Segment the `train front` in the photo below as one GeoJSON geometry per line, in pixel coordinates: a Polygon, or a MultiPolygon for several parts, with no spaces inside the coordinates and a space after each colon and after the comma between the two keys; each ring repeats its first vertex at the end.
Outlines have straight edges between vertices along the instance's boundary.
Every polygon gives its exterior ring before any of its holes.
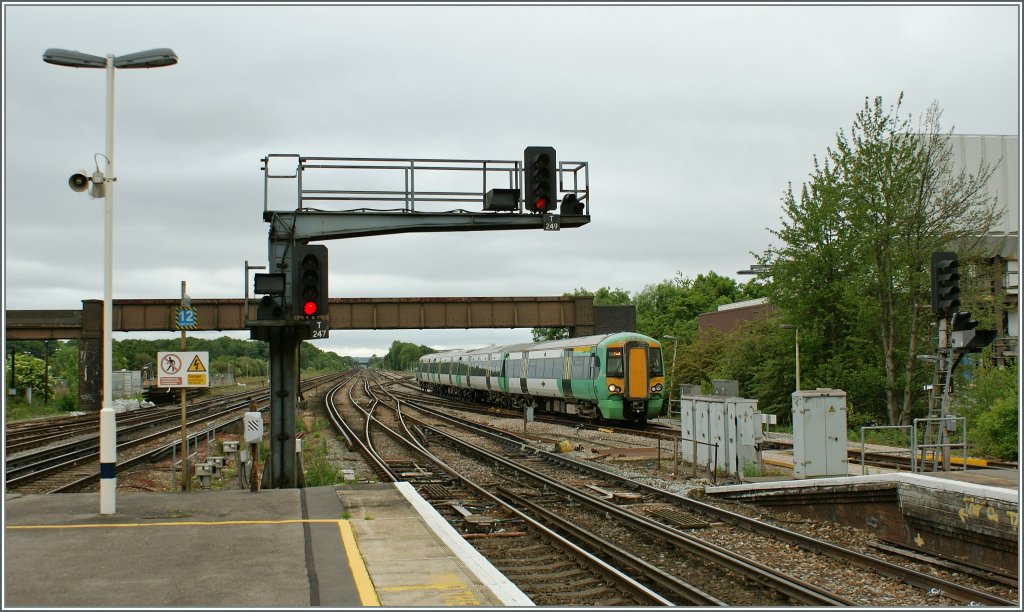
{"type": "Polygon", "coordinates": [[[636,334],[617,334],[610,337],[598,347],[600,353],[604,353],[602,372],[605,387],[598,390],[598,405],[604,418],[612,420],[624,420],[642,424],[660,414],[664,399],[664,376],[661,344],[652,338],[636,334]]]}

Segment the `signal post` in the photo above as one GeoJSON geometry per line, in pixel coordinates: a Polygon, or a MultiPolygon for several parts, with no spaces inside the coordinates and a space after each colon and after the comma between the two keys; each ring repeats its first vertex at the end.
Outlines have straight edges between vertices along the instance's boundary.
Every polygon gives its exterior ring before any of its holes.
{"type": "Polygon", "coordinates": [[[257,306],[256,319],[245,321],[253,339],[268,341],[270,358],[270,454],[264,488],[294,488],[298,486],[295,435],[295,417],[299,388],[299,349],[302,341],[328,337],[328,247],[310,242],[400,233],[575,228],[589,223],[589,171],[587,162],[558,162],[552,147],[527,147],[522,161],[302,157],[294,154],[269,155],[262,159],[265,185],[264,220],[270,224],[268,243],[269,273],[255,275],[254,293],[263,296],[257,306]],[[352,169],[365,173],[401,174],[403,190],[381,190],[375,182],[372,189],[356,189],[348,182],[343,189],[303,189],[304,179],[315,172],[334,173],[352,169]],[[444,172],[471,173],[480,179],[481,190],[415,191],[417,177],[444,172]],[[291,179],[297,182],[298,206],[292,211],[268,210],[269,179],[291,179]],[[372,204],[401,202],[401,206],[390,209],[351,208],[353,201],[372,204]],[[271,170],[271,164],[294,158],[297,166],[283,175],[271,170]],[[439,202],[455,203],[460,208],[444,211],[427,211],[422,208],[439,202]],[[322,210],[325,202],[347,206],[344,210],[322,210]],[[465,204],[482,204],[481,212],[466,211],[465,204]],[[521,176],[526,175],[525,198],[520,197],[521,176]],[[560,214],[556,214],[559,193],[562,197],[560,214]]]}
{"type": "Polygon", "coordinates": [[[925,445],[933,448],[933,465],[937,470],[940,464],[944,472],[950,470],[950,450],[948,442],[952,414],[949,400],[954,386],[954,372],[965,354],[979,352],[995,339],[996,330],[977,330],[978,321],[972,319],[970,312],[960,311],[959,258],[956,252],[943,251],[932,253],[930,266],[931,288],[931,306],[936,319],[938,333],[936,354],[934,358],[936,366],[929,403],[928,424],[925,431],[925,445]]]}

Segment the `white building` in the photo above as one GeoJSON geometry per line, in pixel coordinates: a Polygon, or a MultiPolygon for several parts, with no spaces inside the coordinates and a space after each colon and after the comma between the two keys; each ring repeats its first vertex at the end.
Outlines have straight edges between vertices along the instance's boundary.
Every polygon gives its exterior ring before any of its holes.
{"type": "Polygon", "coordinates": [[[1019,135],[952,135],[950,141],[955,163],[954,171],[965,170],[969,173],[976,172],[981,162],[996,168],[988,184],[988,194],[997,198],[998,204],[1003,213],[1001,221],[988,233],[988,250],[994,261],[1002,271],[1002,284],[994,290],[1001,291],[1005,306],[1004,317],[997,336],[995,349],[998,357],[1017,357],[1020,326],[1019,295],[1019,264],[1020,236],[1019,231],[1021,206],[1020,189],[1020,174],[1021,170],[1019,140],[1019,135]]]}

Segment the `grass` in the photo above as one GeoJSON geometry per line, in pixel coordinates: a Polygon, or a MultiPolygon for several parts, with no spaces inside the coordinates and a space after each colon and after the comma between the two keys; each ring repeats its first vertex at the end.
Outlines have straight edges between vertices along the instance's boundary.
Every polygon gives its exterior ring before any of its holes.
{"type": "Polygon", "coordinates": [[[20,398],[14,399],[8,397],[4,403],[5,422],[15,421],[41,417],[66,415],[67,412],[62,403],[56,398],[52,399],[49,404],[43,405],[42,396],[33,399],[33,403],[29,404],[20,398]]]}
{"type": "Polygon", "coordinates": [[[344,474],[342,469],[333,465],[329,460],[326,441],[321,440],[318,444],[311,440],[308,445],[303,448],[306,487],[311,487],[341,484],[345,482],[344,474]]]}

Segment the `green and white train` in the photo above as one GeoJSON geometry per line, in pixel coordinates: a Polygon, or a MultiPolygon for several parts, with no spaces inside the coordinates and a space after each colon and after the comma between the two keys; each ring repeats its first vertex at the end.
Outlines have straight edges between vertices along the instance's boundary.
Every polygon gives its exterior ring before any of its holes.
{"type": "Polygon", "coordinates": [[[470,400],[520,408],[533,407],[538,410],[576,415],[597,421],[627,421],[642,424],[660,413],[665,397],[662,349],[658,340],[639,334],[626,332],[533,343],[450,351],[425,355],[418,361],[415,376],[423,390],[470,400]]]}

